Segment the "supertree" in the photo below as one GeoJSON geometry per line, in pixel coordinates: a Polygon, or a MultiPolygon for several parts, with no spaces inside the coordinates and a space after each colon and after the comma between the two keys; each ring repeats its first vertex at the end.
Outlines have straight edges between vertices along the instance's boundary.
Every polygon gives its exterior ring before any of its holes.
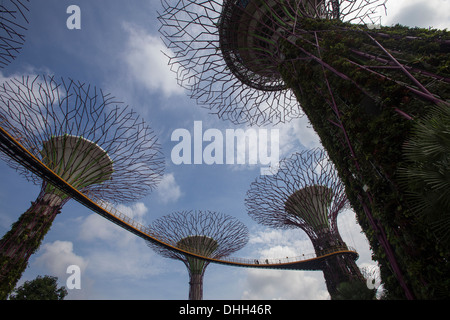
{"type": "Polygon", "coordinates": [[[445,275],[449,272],[448,250],[434,245],[436,240],[429,227],[419,223],[411,211],[403,189],[399,185],[397,169],[403,158],[403,144],[407,141],[413,122],[422,117],[436,104],[448,109],[450,75],[449,62],[450,39],[447,31],[396,26],[383,28],[376,20],[386,0],[203,0],[180,0],[173,3],[163,0],[164,11],[159,18],[162,23],[161,32],[169,49],[169,63],[177,75],[178,82],[190,91],[191,96],[221,118],[234,122],[259,125],[287,121],[297,116],[306,115],[335,165],[346,188],[347,195],[361,225],[369,240],[375,259],[379,262],[386,290],[391,297],[422,298],[436,297],[434,286],[445,285],[442,291],[449,292],[450,282],[445,275]],[[445,271],[429,268],[428,260],[435,260],[445,271]]]}
{"type": "MultiPolygon", "coordinates": [[[[176,212],[160,218],[154,221],[150,226],[150,228],[157,238],[170,245],[177,248],[197,255],[214,259],[219,259],[228,256],[244,247],[248,241],[248,231],[247,227],[235,218],[218,212],[197,210],[195,211],[186,211],[176,212]]],[[[163,257],[180,260],[186,265],[189,273],[189,300],[203,300],[203,280],[205,271],[210,262],[195,257],[172,250],[168,247],[163,247],[148,241],[148,245],[163,257]]]]}
{"type": "Polygon", "coordinates": [[[0,69],[8,65],[16,56],[21,49],[25,41],[25,36],[26,26],[29,22],[27,16],[29,10],[27,6],[31,0],[3,0],[0,5],[0,69]]]}
{"type": "MultiPolygon", "coordinates": [[[[0,122],[3,128],[49,168],[74,187],[91,198],[109,202],[113,204],[137,200],[153,190],[163,174],[164,162],[156,136],[149,126],[128,107],[124,107],[110,95],[95,87],[69,79],[41,76],[36,76],[6,81],[0,88],[0,122]]],[[[3,155],[7,163],[30,181],[41,186],[40,193],[37,198],[0,241],[0,262],[1,297],[4,298],[11,291],[25,269],[29,258],[39,247],[56,216],[70,197],[52,184],[42,180],[13,160],[3,155]]]]}
{"type": "Polygon", "coordinates": [[[304,114],[294,95],[280,75],[277,69],[280,62],[272,51],[278,52],[277,41],[284,37],[284,30],[273,30],[278,28],[275,24],[279,14],[271,16],[271,10],[280,11],[276,8],[280,1],[284,4],[281,11],[295,2],[294,14],[302,14],[303,2],[315,17],[320,12],[320,17],[331,17],[338,16],[351,21],[369,19],[374,13],[373,5],[381,0],[366,0],[365,6],[355,3],[349,3],[339,7],[337,2],[346,1],[330,1],[306,0],[288,1],[210,0],[178,0],[174,1],[162,0],[163,13],[158,17],[162,24],[160,31],[167,46],[171,51],[168,55],[170,59],[169,63],[173,71],[177,73],[178,84],[190,91],[192,97],[221,118],[237,123],[260,124],[283,122],[300,117],[304,114]],[[253,22],[252,13],[266,20],[262,25],[253,22]],[[258,2],[268,11],[259,13],[258,2]],[[246,7],[251,8],[251,13],[244,12],[246,7]],[[249,24],[240,29],[240,24],[249,24]]]}
{"type": "MultiPolygon", "coordinates": [[[[332,162],[328,158],[326,152],[321,149],[314,149],[295,154],[281,161],[275,174],[261,176],[252,183],[247,195],[245,202],[249,215],[259,223],[274,228],[284,229],[291,228],[300,228],[307,234],[312,243],[317,256],[321,256],[328,252],[341,250],[347,248],[339,233],[337,222],[338,214],[349,205],[343,184],[340,180],[332,162]]],[[[336,295],[339,284],[347,282],[357,281],[364,282],[362,275],[353,258],[343,254],[330,257],[323,262],[322,267],[328,290],[332,298],[336,295]]]]}

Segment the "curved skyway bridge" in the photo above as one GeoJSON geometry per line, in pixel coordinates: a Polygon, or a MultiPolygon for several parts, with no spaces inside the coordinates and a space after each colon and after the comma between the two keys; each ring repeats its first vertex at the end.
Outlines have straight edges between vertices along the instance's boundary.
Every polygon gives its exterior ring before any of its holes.
{"type": "Polygon", "coordinates": [[[267,269],[306,270],[322,270],[322,265],[329,257],[337,255],[350,255],[356,260],[359,256],[355,249],[348,247],[336,247],[331,250],[325,251],[318,255],[314,254],[306,254],[295,257],[286,257],[278,259],[268,259],[262,258],[256,259],[229,257],[221,259],[214,259],[202,256],[177,248],[158,239],[158,235],[152,232],[150,228],[143,225],[120,212],[110,204],[101,200],[92,198],[87,194],[82,193],[56,174],[24,147],[20,142],[20,137],[14,137],[7,132],[0,124],[0,150],[12,159],[43,179],[47,180],[60,189],[68,194],[75,200],[96,213],[123,228],[145,240],[150,241],[174,251],[214,263],[239,267],[247,267],[267,269]]]}

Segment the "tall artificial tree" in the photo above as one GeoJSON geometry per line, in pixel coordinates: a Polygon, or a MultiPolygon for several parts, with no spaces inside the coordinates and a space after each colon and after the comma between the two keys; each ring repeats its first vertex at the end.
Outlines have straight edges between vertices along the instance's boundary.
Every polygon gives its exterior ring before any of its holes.
{"type": "Polygon", "coordinates": [[[187,254],[192,253],[198,256],[214,259],[221,259],[243,248],[248,243],[248,232],[247,227],[235,218],[221,213],[209,211],[199,211],[188,211],[176,212],[160,218],[154,221],[149,227],[158,239],[170,245],[186,252],[186,254],[178,251],[172,250],[167,246],[161,246],[152,242],[148,242],[149,246],[162,256],[173,259],[182,261],[187,267],[189,274],[189,300],[203,300],[203,282],[204,274],[209,263],[209,261],[187,254]]]}
{"type": "MultiPolygon", "coordinates": [[[[40,76],[9,80],[0,86],[0,122],[2,127],[46,166],[75,188],[93,199],[117,203],[134,201],[149,193],[159,181],[162,175],[164,162],[156,136],[149,126],[128,107],[123,107],[111,96],[94,87],[68,79],[57,79],[53,77],[40,76]]],[[[8,164],[33,183],[41,185],[41,191],[37,198],[0,241],[0,297],[4,299],[20,278],[27,265],[29,257],[38,249],[54,220],[71,197],[50,183],[43,181],[14,159],[2,154],[8,164]]]]}
{"type": "MultiPolygon", "coordinates": [[[[307,234],[312,243],[317,256],[322,256],[329,253],[348,249],[339,233],[337,222],[338,214],[348,206],[348,200],[345,194],[344,186],[340,180],[334,167],[323,150],[316,149],[294,154],[289,158],[280,161],[280,165],[275,174],[261,176],[251,185],[245,202],[250,216],[257,222],[270,227],[283,229],[290,228],[299,228],[307,234]]],[[[348,282],[361,282],[366,283],[352,256],[344,254],[330,256],[324,260],[321,267],[331,299],[337,295],[337,289],[340,284],[348,282]]]]}
{"type": "Polygon", "coordinates": [[[409,137],[414,121],[426,115],[436,104],[449,108],[450,92],[449,88],[450,78],[449,60],[450,38],[446,30],[411,28],[401,26],[383,27],[377,20],[386,0],[244,0],[174,1],[162,0],[164,11],[160,16],[161,32],[169,49],[169,64],[177,74],[178,82],[190,92],[192,98],[209,108],[221,118],[237,123],[260,124],[284,122],[299,116],[306,115],[335,165],[345,186],[349,200],[370,243],[374,258],[378,261],[388,297],[397,298],[437,298],[443,296],[439,292],[450,292],[450,283],[444,275],[449,272],[449,251],[437,243],[427,228],[423,228],[412,212],[404,190],[400,186],[398,171],[399,165],[404,159],[403,146],[409,137]],[[429,261],[435,261],[437,268],[430,268],[429,261]]]}

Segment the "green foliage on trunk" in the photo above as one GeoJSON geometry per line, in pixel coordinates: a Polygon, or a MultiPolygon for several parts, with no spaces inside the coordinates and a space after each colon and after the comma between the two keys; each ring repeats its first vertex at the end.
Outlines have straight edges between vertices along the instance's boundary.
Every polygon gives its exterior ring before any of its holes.
{"type": "Polygon", "coordinates": [[[383,228],[408,284],[416,298],[425,299],[448,297],[450,290],[448,250],[437,241],[429,225],[423,224],[411,208],[406,191],[401,187],[398,174],[399,164],[405,159],[403,146],[410,137],[414,122],[406,119],[395,110],[399,109],[415,119],[423,118],[433,109],[433,103],[421,98],[403,85],[408,82],[412,88],[417,88],[406,75],[397,69],[376,69],[384,64],[378,58],[387,59],[386,55],[369,36],[374,38],[408,68],[411,74],[434,94],[444,101],[450,101],[449,83],[434,80],[438,77],[450,77],[450,39],[448,31],[422,29],[397,26],[373,31],[336,21],[305,20],[299,21],[302,29],[318,31],[300,35],[295,46],[286,41],[284,45],[285,63],[279,67],[283,78],[296,95],[324,147],[335,164],[346,187],[347,194],[360,224],[370,243],[374,258],[381,266],[381,276],[389,298],[405,298],[404,293],[395,277],[384,251],[361,205],[360,198],[368,205],[376,223],[383,228]],[[353,150],[355,158],[351,153],[343,130],[336,125],[342,123],[353,150]],[[338,115],[332,108],[333,98],[339,110],[338,115]],[[433,79],[418,71],[419,70],[434,74],[433,79]],[[368,60],[374,68],[364,68],[368,60]],[[371,56],[362,56],[363,51],[371,56]],[[310,53],[320,59],[311,58],[310,53]],[[347,76],[346,80],[338,74],[347,76]]]}
{"type": "Polygon", "coordinates": [[[3,236],[0,242],[0,274],[1,278],[0,285],[0,299],[6,299],[20,279],[28,264],[28,259],[30,255],[37,251],[51,226],[56,214],[59,213],[60,207],[48,206],[42,199],[32,203],[31,207],[13,224],[11,230],[3,236]]]}

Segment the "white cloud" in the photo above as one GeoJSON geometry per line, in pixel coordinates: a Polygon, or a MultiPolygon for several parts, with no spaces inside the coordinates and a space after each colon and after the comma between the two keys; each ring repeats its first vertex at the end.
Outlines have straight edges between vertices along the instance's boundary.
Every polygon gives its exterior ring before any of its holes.
{"type": "MultiPolygon", "coordinates": [[[[82,240],[87,241],[101,240],[109,242],[115,245],[123,246],[135,240],[136,236],[97,214],[91,214],[81,222],[79,236],[82,240]]],[[[144,225],[147,225],[143,218],[148,210],[144,203],[139,202],[130,206],[122,205],[122,204],[115,206],[118,212],[122,213],[136,221],[144,225]]]]}
{"type": "MultiPolygon", "coordinates": [[[[97,276],[118,278],[125,277],[132,279],[139,279],[160,272],[159,264],[161,259],[155,258],[156,254],[149,248],[144,240],[116,225],[96,214],[92,214],[84,219],[80,226],[79,236],[84,241],[90,243],[87,253],[87,257],[89,264],[88,272],[97,276]]],[[[145,225],[143,218],[147,211],[146,206],[142,203],[138,203],[131,206],[120,205],[116,207],[119,211],[140,222],[145,225]]]]}
{"type": "MultiPolygon", "coordinates": [[[[257,300],[271,299],[290,300],[297,300],[308,299],[323,300],[329,298],[322,272],[289,271],[279,270],[251,269],[247,271],[242,299],[257,300]]],[[[252,252],[247,255],[260,259],[273,258],[297,257],[299,256],[313,254],[314,252],[311,242],[304,232],[298,229],[278,230],[267,228],[258,227],[251,231],[248,247],[252,252]]]]}
{"type": "Polygon", "coordinates": [[[258,258],[282,258],[288,256],[292,257],[315,253],[311,242],[305,232],[300,229],[277,230],[275,229],[265,228],[260,230],[253,230],[250,235],[249,245],[255,247],[254,255],[258,255],[258,258]]]}
{"type": "Polygon", "coordinates": [[[252,269],[247,272],[247,277],[245,285],[246,290],[243,292],[242,299],[255,300],[265,300],[269,299],[280,300],[324,300],[329,299],[329,295],[325,286],[325,281],[321,272],[315,272],[274,270],[260,270],[252,269]]]}
{"type": "Polygon", "coordinates": [[[124,28],[129,36],[124,58],[131,76],[137,82],[149,90],[161,92],[166,96],[170,96],[176,94],[183,94],[183,89],[176,83],[175,74],[170,69],[168,62],[168,58],[161,52],[168,50],[160,38],[146,33],[145,31],[129,24],[124,24],[124,28]]]}
{"type": "Polygon", "coordinates": [[[303,146],[304,148],[311,149],[318,147],[321,147],[321,145],[319,137],[312,127],[307,117],[304,116],[298,119],[295,119],[287,123],[275,126],[276,129],[277,127],[280,131],[280,153],[281,157],[286,157],[290,156],[293,152],[299,150],[299,146],[303,146]]]}
{"type": "Polygon", "coordinates": [[[377,264],[372,259],[372,257],[369,243],[359,224],[357,222],[355,213],[351,210],[343,210],[338,217],[338,226],[339,232],[342,238],[347,245],[348,246],[355,248],[359,255],[357,262],[357,264],[360,268],[371,265],[372,266],[377,264]]]}
{"type": "Polygon", "coordinates": [[[64,299],[89,299],[92,288],[93,280],[86,276],[86,270],[88,270],[90,266],[89,259],[78,255],[74,251],[73,242],[56,240],[56,241],[49,243],[45,243],[40,249],[40,254],[32,264],[43,269],[46,275],[54,276],[58,278],[60,286],[64,286],[68,291],[68,296],[64,299]],[[81,290],[68,288],[66,282],[74,271],[67,268],[73,265],[78,266],[80,269],[81,290]]]}
{"type": "Polygon", "coordinates": [[[143,224],[145,223],[143,219],[147,212],[148,212],[148,209],[143,202],[139,202],[132,205],[133,206],[128,206],[121,204],[117,205],[116,208],[118,211],[124,214],[138,222],[143,224]]]}
{"type": "Polygon", "coordinates": [[[96,214],[91,214],[84,219],[80,226],[80,230],[79,235],[82,240],[89,241],[97,240],[106,241],[112,241],[116,242],[120,238],[127,234],[122,228],[114,224],[102,217],[96,214]]]}
{"type": "Polygon", "coordinates": [[[68,241],[61,241],[57,240],[57,241],[51,243],[47,243],[43,245],[41,249],[42,253],[41,255],[37,257],[35,262],[38,266],[43,267],[50,272],[50,274],[62,279],[67,278],[67,268],[71,265],[76,265],[81,268],[82,273],[86,268],[88,264],[86,259],[74,253],[73,243],[68,241]]]}
{"type": "Polygon", "coordinates": [[[131,242],[125,247],[114,247],[110,246],[99,249],[92,250],[89,254],[89,272],[103,278],[112,278],[116,279],[120,278],[141,279],[158,274],[162,271],[159,265],[162,258],[157,257],[155,253],[147,246],[144,240],[135,237],[136,241],[131,242]]]}
{"type": "Polygon", "coordinates": [[[450,28],[450,1],[446,0],[435,0],[431,1],[421,0],[396,0],[396,1],[387,1],[387,17],[383,17],[383,25],[390,25],[398,23],[414,27],[416,26],[425,28],[430,27],[442,29],[446,28],[450,28]]]}
{"type": "MultiPolygon", "coordinates": [[[[286,157],[290,157],[293,153],[303,149],[311,149],[321,147],[320,138],[314,130],[306,116],[292,120],[288,122],[262,128],[247,127],[241,128],[250,136],[253,129],[256,139],[254,139],[255,143],[250,143],[245,139],[236,139],[237,143],[234,147],[235,163],[245,163],[243,164],[229,166],[233,171],[248,170],[252,170],[256,167],[265,168],[271,166],[275,168],[279,161],[286,157]],[[259,146],[266,141],[271,148],[278,147],[278,151],[273,153],[265,151],[265,153],[261,151],[263,156],[269,156],[270,163],[262,163],[259,146]],[[273,130],[278,130],[278,145],[272,140],[273,130]],[[267,130],[267,138],[262,136],[260,129],[267,130]],[[257,163],[255,164],[250,164],[250,160],[251,154],[257,163]]],[[[227,144],[227,153],[230,152],[227,144]]]]}
{"type": "Polygon", "coordinates": [[[177,183],[176,181],[173,173],[168,173],[170,174],[165,174],[162,180],[159,184],[157,191],[159,197],[158,198],[162,203],[166,204],[170,202],[176,202],[182,195],[182,193],[180,187],[177,183]]]}

